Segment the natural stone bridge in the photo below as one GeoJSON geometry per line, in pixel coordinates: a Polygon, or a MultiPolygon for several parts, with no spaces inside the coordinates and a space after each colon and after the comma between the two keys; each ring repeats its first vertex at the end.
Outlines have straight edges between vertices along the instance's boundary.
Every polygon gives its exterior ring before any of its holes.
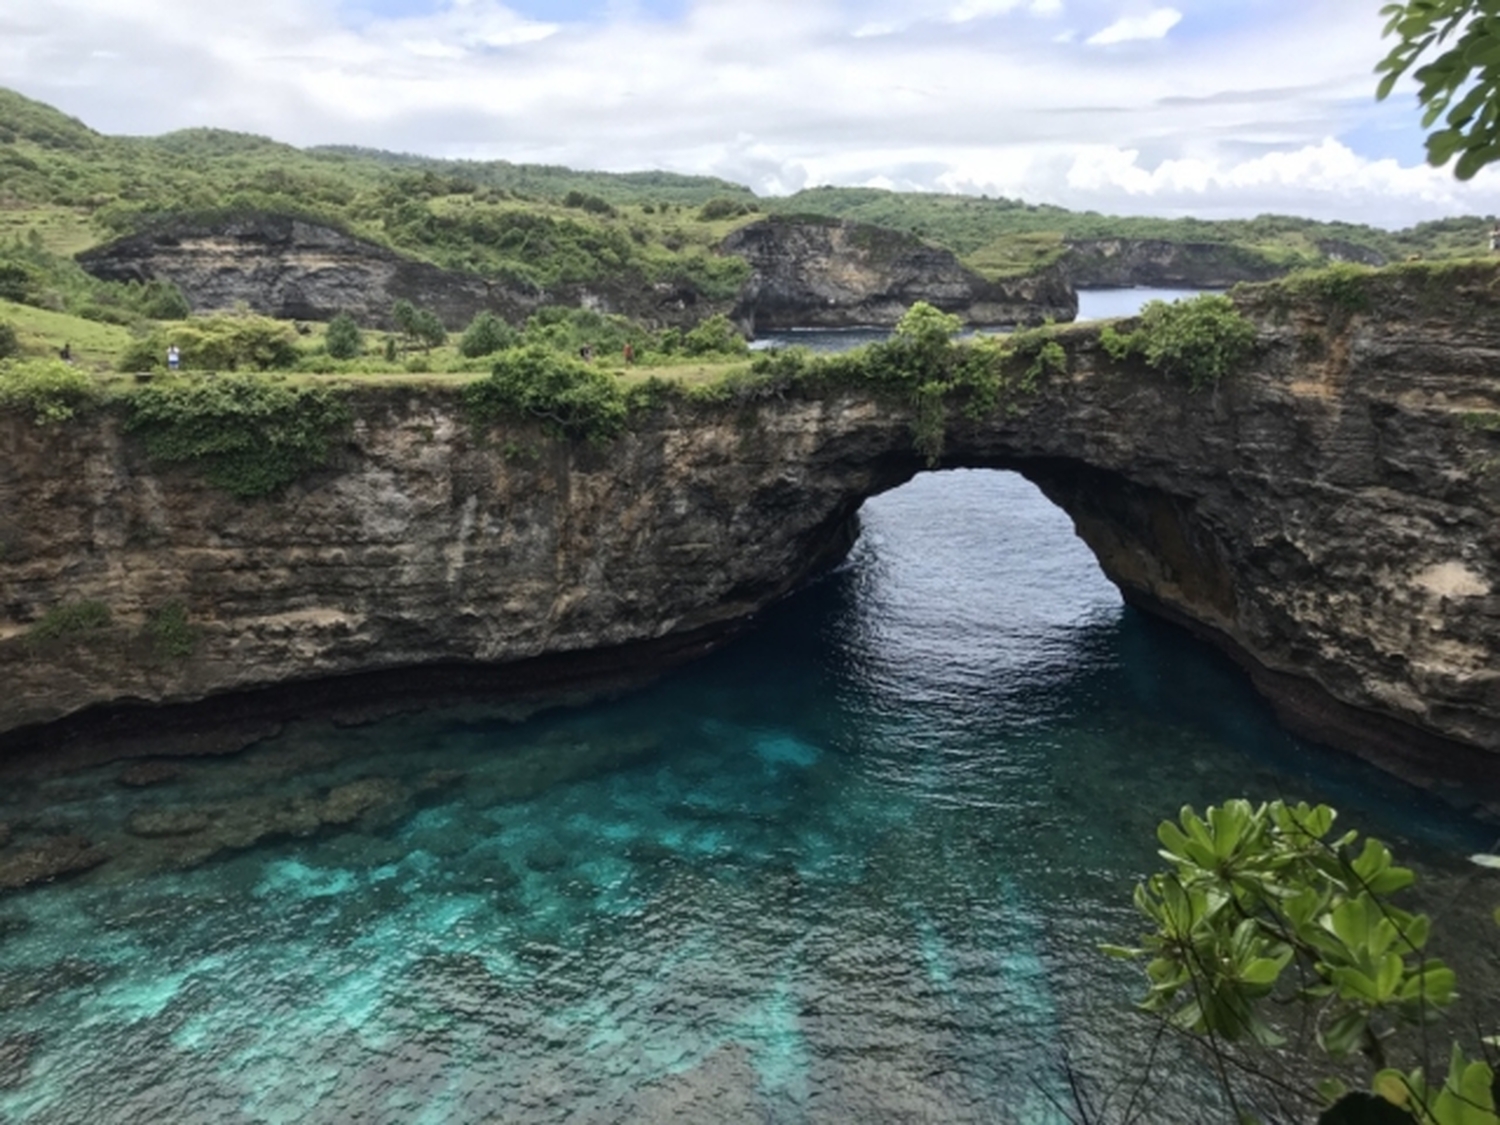
{"type": "MultiPolygon", "coordinates": [[[[463,421],[451,390],[368,388],[357,393],[355,431],[337,463],[270,501],[237,502],[186,470],[154,467],[112,416],[46,429],[11,414],[0,419],[1,749],[51,751],[83,729],[100,754],[208,747],[227,721],[243,727],[326,703],[380,709],[411,699],[541,689],[636,673],[696,653],[842,556],[862,501],[922,470],[905,411],[850,391],[664,406],[607,449],[542,440],[534,431],[477,434],[463,421]],[[88,600],[109,606],[109,625],[40,643],[26,631],[50,607],[88,600]],[[145,623],[172,602],[186,606],[193,632],[190,658],[160,656],[145,623]]],[[[1197,394],[1152,372],[1111,363],[1088,328],[1068,332],[1069,374],[1051,377],[1019,413],[950,426],[943,466],[1004,467],[1026,474],[1063,508],[1131,603],[1184,624],[1234,654],[1292,727],[1429,782],[1462,782],[1476,799],[1490,799],[1500,768],[1500,307],[1495,270],[1408,271],[1366,287],[1376,314],[1332,298],[1291,307],[1283,289],[1244,298],[1261,331],[1257,360],[1211,392],[1197,394]]]]}

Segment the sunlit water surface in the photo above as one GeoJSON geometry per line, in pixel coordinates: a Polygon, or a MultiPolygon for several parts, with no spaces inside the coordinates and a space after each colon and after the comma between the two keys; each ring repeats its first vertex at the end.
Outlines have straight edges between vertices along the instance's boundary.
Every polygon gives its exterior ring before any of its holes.
{"type": "MultiPolygon", "coordinates": [[[[440,711],[355,729],[305,725],[228,760],[194,762],[180,779],[140,791],[118,786],[119,766],[3,795],[0,818],[110,833],[140,809],[315,796],[359,778],[387,778],[406,795],[395,811],[231,854],[188,870],[131,873],[116,868],[0,899],[0,1119],[11,1122],[925,1121],[1054,1122],[1067,1098],[1063,1058],[1100,1092],[1140,1069],[1151,1031],[1129,1011],[1137,970],[1101,958],[1096,943],[1134,937],[1129,888],[1155,863],[1153,826],[1183,804],[1284,794],[1327,799],[1461,887],[1468,875],[1458,857],[1492,839],[1431,801],[1282,732],[1232,668],[1184,635],[1127,611],[1059,512],[1012,474],[931,473],[866,505],[864,538],[845,568],[767,612],[754,632],[709,658],[625,699],[511,722],[440,711]]],[[[1194,1076],[1168,1080],[1155,1121],[1208,1120],[1194,1076]]]]}

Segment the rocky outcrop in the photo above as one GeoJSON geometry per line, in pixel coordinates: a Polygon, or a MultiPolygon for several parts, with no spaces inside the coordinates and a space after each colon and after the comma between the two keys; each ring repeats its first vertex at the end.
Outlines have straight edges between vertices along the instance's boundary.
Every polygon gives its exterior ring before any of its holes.
{"type": "Polygon", "coordinates": [[[722,242],[722,251],[744,258],[752,266],[752,277],[741,293],[733,314],[748,334],[794,327],[846,327],[895,324],[916,301],[924,301],[976,325],[1038,324],[1047,319],[1070,321],[1077,315],[1077,294],[1053,271],[1005,282],[991,282],[961,264],[953,254],[910,235],[867,224],[814,217],[772,217],[738,228],[722,242]]]}
{"type": "Polygon", "coordinates": [[[1250,249],[1227,243],[1199,242],[1179,242],[1164,240],[1111,238],[1066,240],[1066,253],[1055,268],[1076,288],[1144,287],[1226,289],[1238,283],[1267,281],[1287,273],[1288,266],[1270,260],[1250,249]]]}
{"type": "MultiPolygon", "coordinates": [[[[553,442],[526,425],[476,433],[445,389],[378,387],[355,396],[357,421],[338,463],[269,501],[237,502],[186,470],[153,466],[113,414],[42,428],[22,414],[0,414],[0,676],[0,727],[9,750],[56,743],[69,715],[127,730],[133,706],[193,702],[256,718],[250,699],[291,711],[336,689],[385,705],[418,688],[506,690],[636,672],[693,654],[842,555],[861,501],[920,472],[907,406],[860,391],[824,389],[726,402],[675,402],[659,407],[608,448],[553,442]],[[51,608],[88,599],[109,607],[109,623],[40,641],[27,632],[51,608]],[[190,657],[154,652],[146,624],[171,602],[186,607],[194,638],[190,657]]],[[[1188,625],[1238,657],[1295,727],[1424,779],[1462,778],[1475,798],[1500,775],[1500,272],[1477,267],[1384,275],[1360,303],[1331,291],[1328,305],[1298,305],[1277,286],[1239,297],[1259,325],[1259,357],[1209,394],[1108,359],[1087,327],[1067,331],[1068,373],[1049,377],[1035,395],[980,422],[952,417],[943,465],[1017,468],[1066,509],[1106,570],[1134,604],[1188,625]]],[[[141,747],[161,751],[176,737],[172,712],[151,712],[141,747]]]]}
{"type": "Polygon", "coordinates": [[[515,320],[540,303],[539,295],[522,294],[473,276],[444,270],[326,226],[284,216],[252,215],[213,223],[177,220],[78,254],[78,262],[94,276],[113,281],[168,281],[178,286],[195,312],[227,311],[242,306],[265,315],[289,319],[327,320],[344,311],[365,325],[391,327],[391,306],[401,298],[433,311],[449,326],[460,327],[485,308],[515,320]]]}
{"type": "Polygon", "coordinates": [[[327,226],[285,216],[256,214],[216,221],[174,220],[79,254],[78,261],[92,275],[110,281],[170,281],[181,290],[194,312],[226,311],[242,307],[278,318],[325,321],[344,311],[364,325],[391,329],[391,307],[402,298],[433,312],[451,329],[463,328],[479,311],[490,311],[517,323],[544,304],[575,305],[629,315],[650,323],[687,326],[729,305],[707,300],[689,284],[651,283],[637,277],[620,277],[591,286],[571,285],[552,291],[506,285],[478,275],[443,269],[327,226]]]}

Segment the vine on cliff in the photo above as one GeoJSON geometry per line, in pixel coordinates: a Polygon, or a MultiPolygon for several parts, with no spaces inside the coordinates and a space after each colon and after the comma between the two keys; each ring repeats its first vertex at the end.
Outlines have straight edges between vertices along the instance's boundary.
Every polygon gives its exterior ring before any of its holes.
{"type": "Polygon", "coordinates": [[[203,472],[210,483],[244,500],[275,494],[308,471],[326,464],[336,439],[353,418],[340,394],[326,387],[297,387],[262,377],[237,375],[214,378],[191,377],[148,385],[134,390],[128,397],[127,429],[141,434],[149,456],[158,460],[191,464],[203,472]]]}

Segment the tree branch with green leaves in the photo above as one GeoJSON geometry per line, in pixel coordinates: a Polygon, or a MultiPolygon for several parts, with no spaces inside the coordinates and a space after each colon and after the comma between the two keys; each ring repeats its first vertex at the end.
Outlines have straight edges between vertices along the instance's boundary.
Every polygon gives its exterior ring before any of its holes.
{"type": "MultiPolygon", "coordinates": [[[[1377,1100],[1420,1125],[1497,1125],[1494,1067],[1453,1045],[1447,1076],[1430,1085],[1419,1052],[1407,1049],[1401,1032],[1430,1025],[1457,997],[1455,973],[1425,952],[1432,926],[1429,917],[1402,909],[1393,899],[1416,881],[1411,870],[1397,865],[1385,844],[1352,831],[1332,836],[1336,813],[1326,806],[1231,800],[1200,815],[1188,807],[1157,830],[1166,866],[1135,889],[1135,905],[1150,927],[1137,947],[1105,947],[1112,956],[1145,960],[1148,990],[1140,1006],[1180,1030],[1208,1039],[1221,1060],[1220,1041],[1274,1048],[1285,1044],[1286,1013],[1299,1011],[1310,1021],[1317,1044],[1333,1059],[1364,1058],[1377,1100]],[[1405,1053],[1407,1070],[1393,1065],[1405,1053]]],[[[1353,1123],[1381,1120],[1378,1116],[1348,1116],[1369,1099],[1330,1079],[1316,1090],[1328,1109],[1321,1121],[1353,1123]]]]}

